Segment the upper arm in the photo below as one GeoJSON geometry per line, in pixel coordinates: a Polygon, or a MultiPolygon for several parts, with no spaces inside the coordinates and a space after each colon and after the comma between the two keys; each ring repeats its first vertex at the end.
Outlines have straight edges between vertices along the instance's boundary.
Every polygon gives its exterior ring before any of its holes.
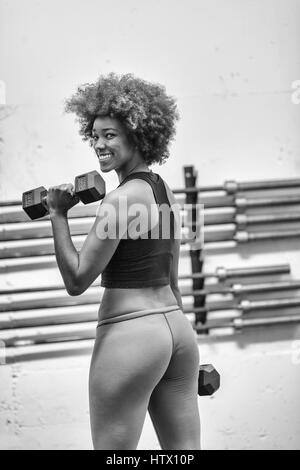
{"type": "Polygon", "coordinates": [[[97,215],[94,223],[86,238],[79,254],[79,262],[76,286],[79,293],[84,292],[92,283],[105,269],[115,252],[124,233],[127,229],[128,222],[127,215],[123,212],[119,211],[119,198],[120,192],[116,190],[105,197],[102,201],[97,211],[97,215]]]}

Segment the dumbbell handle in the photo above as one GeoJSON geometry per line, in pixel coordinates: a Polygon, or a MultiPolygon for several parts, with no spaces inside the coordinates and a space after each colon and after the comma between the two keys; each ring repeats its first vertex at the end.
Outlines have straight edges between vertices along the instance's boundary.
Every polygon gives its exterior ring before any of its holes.
{"type": "MultiPolygon", "coordinates": [[[[50,210],[48,209],[47,200],[48,193],[47,191],[47,195],[42,197],[41,200],[42,204],[43,203],[47,210],[50,210]]],[[[76,196],[76,192],[74,190],[72,195],[71,193],[71,196],[76,196]]],[[[78,199],[77,203],[78,203],[80,199],[77,195],[78,199]]]]}
{"type": "MultiPolygon", "coordinates": [[[[92,171],[75,177],[74,193],[85,205],[101,199],[105,196],[105,183],[103,179],[97,171],[92,171]]],[[[47,205],[45,202],[47,197],[47,190],[42,186],[23,193],[22,201],[23,209],[32,220],[42,217],[47,214],[48,210],[47,205]]]]}

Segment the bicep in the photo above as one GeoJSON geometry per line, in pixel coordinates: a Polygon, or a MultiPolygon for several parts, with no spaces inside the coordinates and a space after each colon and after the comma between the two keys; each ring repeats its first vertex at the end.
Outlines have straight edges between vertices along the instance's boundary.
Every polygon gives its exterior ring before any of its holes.
{"type": "Polygon", "coordinates": [[[97,217],[95,222],[86,239],[79,254],[79,266],[78,279],[79,283],[85,290],[104,270],[118,247],[119,242],[119,238],[104,238],[100,231],[101,222],[97,217]]]}

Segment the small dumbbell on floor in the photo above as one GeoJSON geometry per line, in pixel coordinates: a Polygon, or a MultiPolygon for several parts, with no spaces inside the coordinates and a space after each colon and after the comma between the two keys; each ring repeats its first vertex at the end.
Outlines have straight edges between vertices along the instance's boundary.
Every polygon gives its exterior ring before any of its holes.
{"type": "Polygon", "coordinates": [[[212,395],[220,386],[220,376],[219,374],[212,364],[203,364],[205,365],[200,365],[199,369],[198,384],[198,395],[203,396],[212,395]]]}
{"type": "MultiPolygon", "coordinates": [[[[105,186],[105,182],[97,171],[92,171],[75,177],[75,193],[84,204],[87,204],[104,198],[106,189],[105,186]]],[[[34,220],[43,217],[49,213],[43,202],[47,195],[47,190],[42,185],[40,187],[24,192],[22,198],[22,205],[23,209],[32,220],[34,220]]]]}

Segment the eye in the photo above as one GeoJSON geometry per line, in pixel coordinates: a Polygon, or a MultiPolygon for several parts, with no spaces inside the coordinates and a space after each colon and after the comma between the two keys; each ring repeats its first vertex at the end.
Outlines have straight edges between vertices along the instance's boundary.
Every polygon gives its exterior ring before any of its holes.
{"type": "Polygon", "coordinates": [[[107,137],[109,139],[114,137],[116,135],[112,133],[107,133],[106,135],[106,139],[107,137]]]}

